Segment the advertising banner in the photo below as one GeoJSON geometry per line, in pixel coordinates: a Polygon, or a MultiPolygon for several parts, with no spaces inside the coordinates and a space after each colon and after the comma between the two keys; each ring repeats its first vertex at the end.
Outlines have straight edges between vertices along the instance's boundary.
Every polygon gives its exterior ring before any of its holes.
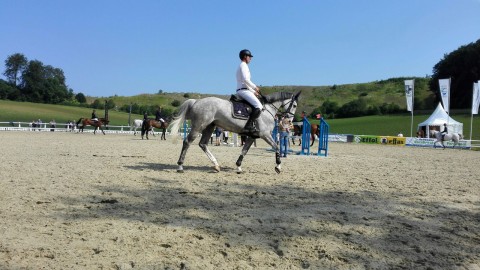
{"type": "Polygon", "coordinates": [[[406,80],[404,81],[405,85],[405,94],[406,98],[407,108],[408,111],[412,111],[413,109],[413,105],[414,87],[414,80],[406,80]]]}
{"type": "Polygon", "coordinates": [[[473,91],[472,108],[472,114],[478,114],[478,111],[480,103],[480,91],[479,87],[480,87],[478,82],[476,83],[474,83],[473,91]]]}
{"type": "Polygon", "coordinates": [[[374,144],[378,144],[393,145],[402,146],[406,144],[406,138],[404,137],[388,136],[376,136],[360,135],[356,135],[354,139],[354,142],[359,143],[374,144]]]}
{"type": "Polygon", "coordinates": [[[444,109],[447,113],[449,113],[449,109],[450,91],[450,79],[439,79],[440,94],[441,96],[444,109]]]}

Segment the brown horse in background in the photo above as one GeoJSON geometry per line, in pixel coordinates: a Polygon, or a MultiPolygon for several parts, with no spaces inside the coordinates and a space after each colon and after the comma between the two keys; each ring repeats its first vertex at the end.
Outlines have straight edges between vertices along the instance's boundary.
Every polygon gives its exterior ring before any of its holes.
{"type": "Polygon", "coordinates": [[[78,131],[77,133],[81,131],[83,134],[83,130],[85,126],[89,125],[93,127],[94,127],[94,134],[96,134],[96,130],[99,129],[101,130],[104,135],[105,135],[105,133],[102,127],[102,125],[106,125],[110,122],[104,118],[98,118],[98,121],[95,121],[91,119],[87,118],[80,118],[77,122],[76,124],[78,131]]]}
{"type": "Polygon", "coordinates": [[[148,132],[151,131],[153,135],[153,128],[157,128],[162,130],[161,139],[162,140],[166,140],[166,135],[165,137],[167,126],[168,128],[168,122],[164,121],[166,122],[157,121],[153,119],[148,119],[144,121],[143,121],[141,133],[142,140],[144,135],[145,135],[147,140],[149,139],[148,136],[148,132]]]}
{"type": "MultiPolygon", "coordinates": [[[[311,145],[312,147],[315,141],[315,135],[319,136],[320,128],[319,130],[319,125],[315,124],[311,124],[311,145]]],[[[299,145],[301,145],[302,127],[303,126],[298,125],[294,125],[294,134],[293,136],[300,136],[299,143],[299,145]]],[[[292,137],[292,144],[295,145],[295,142],[294,137],[292,137]]]]}
{"type": "Polygon", "coordinates": [[[417,134],[417,138],[425,138],[425,132],[421,129],[419,130],[418,130],[416,134],[417,134]]]}

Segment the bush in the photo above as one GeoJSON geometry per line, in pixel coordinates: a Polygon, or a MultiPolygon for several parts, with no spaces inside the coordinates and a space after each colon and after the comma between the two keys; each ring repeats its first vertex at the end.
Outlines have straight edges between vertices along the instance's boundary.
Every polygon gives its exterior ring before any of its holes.
{"type": "Polygon", "coordinates": [[[176,100],[172,101],[171,105],[175,107],[177,107],[181,105],[181,102],[179,100],[176,100]]]}
{"type": "Polygon", "coordinates": [[[75,95],[75,99],[80,103],[86,103],[87,101],[85,95],[83,93],[79,93],[75,95]]]}

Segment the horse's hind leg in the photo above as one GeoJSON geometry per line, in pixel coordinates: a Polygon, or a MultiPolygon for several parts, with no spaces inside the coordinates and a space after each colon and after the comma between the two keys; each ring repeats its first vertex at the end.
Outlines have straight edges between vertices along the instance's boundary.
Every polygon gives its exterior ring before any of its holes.
{"type": "Polygon", "coordinates": [[[200,148],[206,153],[207,157],[211,160],[214,165],[214,169],[216,172],[220,172],[220,167],[216,159],[213,155],[209,150],[207,146],[215,127],[215,124],[211,124],[202,132],[202,136],[199,143],[200,148]]]}
{"type": "MultiPolygon", "coordinates": [[[[106,135],[102,127],[100,125],[99,127],[101,130],[104,136],[105,135],[106,135]]],[[[107,128],[108,130],[108,127],[107,128]]]]}
{"type": "Polygon", "coordinates": [[[178,165],[177,172],[182,173],[183,173],[183,164],[185,159],[186,153],[188,149],[191,144],[197,137],[199,132],[193,129],[192,129],[185,140],[184,139],[183,144],[181,152],[179,159],[177,163],[178,165]]]}

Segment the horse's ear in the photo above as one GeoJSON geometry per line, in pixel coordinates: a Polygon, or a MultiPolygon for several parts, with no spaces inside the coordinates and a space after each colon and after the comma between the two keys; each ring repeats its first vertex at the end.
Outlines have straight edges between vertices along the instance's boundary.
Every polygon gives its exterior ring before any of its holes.
{"type": "Polygon", "coordinates": [[[295,100],[298,100],[299,95],[300,97],[301,91],[300,91],[298,92],[294,95],[295,100]]]}

